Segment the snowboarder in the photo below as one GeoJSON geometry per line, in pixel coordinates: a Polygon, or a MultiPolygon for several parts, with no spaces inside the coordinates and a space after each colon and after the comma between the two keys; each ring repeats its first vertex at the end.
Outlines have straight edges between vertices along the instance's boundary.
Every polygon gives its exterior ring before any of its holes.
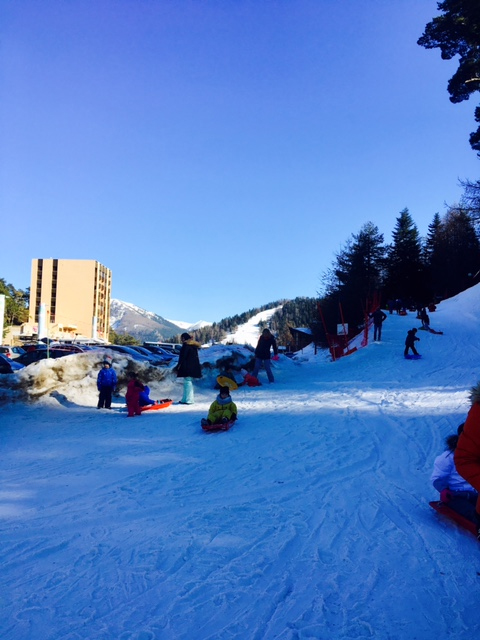
{"type": "Polygon", "coordinates": [[[278,348],[274,337],[271,333],[269,329],[265,328],[262,333],[258,341],[255,351],[255,361],[253,373],[252,372],[253,377],[258,378],[258,373],[263,363],[270,384],[274,382],[274,377],[271,368],[270,357],[271,359],[271,348],[273,348],[275,359],[278,355],[278,348]]]}
{"type": "Polygon", "coordinates": [[[459,437],[463,430],[465,424],[462,424],[458,427],[457,434],[448,436],[445,441],[447,449],[435,459],[431,480],[435,489],[440,492],[440,500],[452,509],[469,520],[475,522],[475,507],[478,497],[478,493],[458,472],[455,465],[454,454],[458,441],[459,437]]]}
{"type": "Polygon", "coordinates": [[[127,386],[127,391],[125,396],[128,410],[128,417],[133,417],[136,415],[141,415],[140,398],[140,394],[145,388],[143,384],[138,380],[135,373],[131,371],[130,376],[130,380],[127,386]]]}
{"type": "Polygon", "coordinates": [[[237,408],[230,395],[230,389],[226,386],[222,386],[215,401],[210,406],[207,419],[202,419],[201,424],[203,426],[217,424],[222,424],[237,420],[237,408]]]}
{"type": "Polygon", "coordinates": [[[184,378],[183,394],[182,399],[178,404],[194,404],[194,399],[193,378],[202,378],[201,367],[199,360],[198,351],[201,345],[193,339],[187,332],[181,334],[182,347],[180,351],[178,363],[174,369],[178,377],[184,378]]]}
{"type": "Polygon", "coordinates": [[[381,341],[382,325],[383,321],[386,320],[387,316],[379,307],[373,313],[368,316],[373,319],[374,323],[374,341],[381,341]]]}
{"type": "Polygon", "coordinates": [[[419,355],[415,347],[415,342],[420,340],[417,336],[416,338],[417,329],[413,328],[407,332],[407,336],[405,341],[405,345],[404,356],[407,357],[408,355],[409,349],[411,349],[413,354],[418,356],[419,355]]]}
{"type": "MultiPolygon", "coordinates": [[[[470,397],[472,405],[470,409],[465,422],[463,431],[460,435],[454,455],[454,460],[458,473],[478,491],[480,491],[480,383],[476,383],[478,384],[471,390],[470,397]]],[[[477,529],[477,536],[480,540],[480,496],[476,504],[476,510],[475,514],[477,529]]]]}
{"type": "Polygon", "coordinates": [[[117,376],[115,371],[111,366],[110,362],[105,360],[103,363],[102,368],[99,372],[97,378],[97,388],[99,392],[99,397],[97,407],[97,409],[105,408],[107,409],[111,409],[112,394],[117,384],[117,376]]]}

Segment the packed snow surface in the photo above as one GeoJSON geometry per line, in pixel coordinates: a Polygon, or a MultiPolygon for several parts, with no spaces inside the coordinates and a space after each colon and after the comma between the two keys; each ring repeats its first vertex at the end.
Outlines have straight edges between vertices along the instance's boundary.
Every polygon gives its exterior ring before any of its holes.
{"type": "MultiPolygon", "coordinates": [[[[430,317],[432,326],[444,336],[419,331],[421,360],[412,361],[402,358],[407,329],[421,326],[415,315],[388,315],[383,327],[383,339],[335,362],[308,349],[294,362],[284,357],[274,364],[275,384],[269,385],[261,371],[262,387],[237,389],[233,396],[239,410],[239,421],[228,433],[203,433],[199,424],[215,397],[213,370],[195,385],[196,401],[128,419],[118,396],[113,411],[96,410],[95,376],[99,363],[83,356],[67,356],[54,370],[50,361],[34,366],[34,373],[5,378],[13,390],[1,408],[2,457],[0,495],[1,595],[0,637],[5,640],[325,640],[363,639],[394,640],[469,640],[479,637],[480,547],[475,538],[439,516],[427,504],[438,496],[429,479],[434,459],[469,410],[468,390],[480,379],[480,290],[478,286],[442,303],[430,317]],[[24,402],[26,383],[36,390],[24,402]]],[[[156,397],[180,398],[181,383],[168,372],[150,381],[156,397]]],[[[118,360],[113,366],[124,372],[126,364],[118,360]]]]}

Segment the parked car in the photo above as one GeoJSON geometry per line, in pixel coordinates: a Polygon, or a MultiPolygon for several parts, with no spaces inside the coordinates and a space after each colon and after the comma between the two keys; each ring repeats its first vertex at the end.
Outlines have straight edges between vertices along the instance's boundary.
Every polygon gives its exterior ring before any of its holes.
{"type": "Polygon", "coordinates": [[[0,354],[2,354],[6,356],[6,357],[10,359],[14,359],[21,355],[25,354],[25,350],[21,347],[15,346],[0,346],[0,354]]]}
{"type": "Polygon", "coordinates": [[[137,360],[142,362],[151,364],[151,361],[144,355],[129,346],[123,345],[105,345],[102,349],[108,350],[123,354],[123,355],[127,355],[137,360]]]}
{"type": "Polygon", "coordinates": [[[71,355],[75,355],[75,352],[63,349],[52,348],[46,349],[41,348],[39,349],[35,349],[27,352],[18,357],[15,361],[20,363],[25,366],[44,359],[51,358],[58,358],[71,355]]]}
{"type": "Polygon", "coordinates": [[[135,350],[149,359],[151,363],[157,366],[161,366],[167,364],[171,361],[172,357],[170,355],[166,356],[162,354],[155,352],[151,351],[145,347],[135,346],[131,345],[131,348],[135,350]]]}
{"type": "Polygon", "coordinates": [[[4,353],[0,353],[0,374],[10,374],[20,370],[24,368],[23,364],[17,362],[16,359],[12,359],[8,358],[4,353]]]}
{"type": "Polygon", "coordinates": [[[152,345],[144,348],[153,353],[160,356],[164,359],[165,363],[169,363],[174,359],[178,359],[178,355],[172,352],[166,350],[158,346],[152,345]]]}
{"type": "Polygon", "coordinates": [[[91,350],[91,347],[84,345],[79,345],[71,343],[51,342],[49,348],[59,350],[68,351],[72,353],[84,353],[91,350]]]}

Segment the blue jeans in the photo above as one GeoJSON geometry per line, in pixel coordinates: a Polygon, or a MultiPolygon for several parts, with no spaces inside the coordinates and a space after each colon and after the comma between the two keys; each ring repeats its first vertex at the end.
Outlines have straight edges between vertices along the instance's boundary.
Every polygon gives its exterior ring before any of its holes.
{"type": "Polygon", "coordinates": [[[194,404],[194,394],[193,381],[192,377],[185,377],[183,385],[183,395],[181,403],[190,404],[194,404]]]}
{"type": "Polygon", "coordinates": [[[252,375],[258,379],[258,373],[263,363],[263,365],[267,374],[268,379],[270,383],[274,383],[274,377],[271,368],[271,363],[270,359],[261,360],[260,358],[255,358],[255,362],[254,369],[252,375]]]}

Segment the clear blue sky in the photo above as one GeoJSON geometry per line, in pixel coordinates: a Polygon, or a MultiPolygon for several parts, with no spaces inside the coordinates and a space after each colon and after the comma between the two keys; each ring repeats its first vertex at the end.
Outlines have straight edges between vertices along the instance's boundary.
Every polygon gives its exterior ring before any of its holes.
{"type": "Polygon", "coordinates": [[[3,0],[0,6],[0,217],[3,221],[0,275],[19,289],[29,287],[31,258],[97,259],[113,271],[113,296],[178,321],[218,320],[277,299],[317,295],[323,274],[347,239],[368,221],[374,222],[389,242],[399,212],[407,206],[423,236],[436,211],[441,213],[461,195],[458,178],[478,179],[479,160],[467,140],[474,128],[474,100],[452,106],[445,87],[457,63],[442,61],[438,50],[428,51],[415,44],[428,21],[438,13],[436,0],[44,0],[3,0]]]}

